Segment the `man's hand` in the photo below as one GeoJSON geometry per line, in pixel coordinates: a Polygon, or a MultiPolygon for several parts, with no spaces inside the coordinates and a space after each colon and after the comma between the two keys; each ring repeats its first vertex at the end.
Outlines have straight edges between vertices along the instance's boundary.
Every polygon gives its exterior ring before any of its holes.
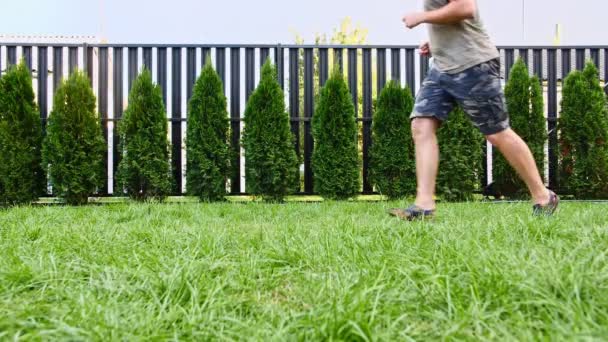
{"type": "Polygon", "coordinates": [[[430,45],[428,41],[421,43],[419,47],[420,51],[420,55],[425,56],[430,56],[431,54],[430,49],[430,45]]]}
{"type": "Polygon", "coordinates": [[[412,13],[405,15],[402,19],[402,20],[407,28],[412,29],[425,22],[426,14],[425,12],[414,12],[416,13],[412,13]]]}

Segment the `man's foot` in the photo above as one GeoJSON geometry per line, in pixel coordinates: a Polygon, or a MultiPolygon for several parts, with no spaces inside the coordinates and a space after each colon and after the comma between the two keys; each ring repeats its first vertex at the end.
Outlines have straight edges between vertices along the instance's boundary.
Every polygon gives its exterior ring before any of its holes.
{"type": "Polygon", "coordinates": [[[554,213],[558,206],[559,202],[559,198],[553,191],[549,190],[549,201],[548,203],[543,205],[539,204],[535,204],[533,207],[533,215],[536,216],[550,216],[554,213]]]}
{"type": "Polygon", "coordinates": [[[403,220],[411,221],[418,220],[425,220],[432,219],[434,216],[435,210],[426,210],[419,207],[415,205],[411,205],[410,207],[404,209],[402,208],[393,208],[388,211],[389,215],[397,217],[403,220]]]}

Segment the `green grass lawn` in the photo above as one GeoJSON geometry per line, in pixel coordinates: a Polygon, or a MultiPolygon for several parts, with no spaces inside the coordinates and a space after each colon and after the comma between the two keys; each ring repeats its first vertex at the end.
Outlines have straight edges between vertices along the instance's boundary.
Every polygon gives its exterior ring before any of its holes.
{"type": "Polygon", "coordinates": [[[407,223],[386,216],[385,210],[399,203],[374,202],[275,204],[247,203],[117,204],[81,207],[31,207],[0,211],[0,340],[249,340],[272,341],[307,340],[489,340],[602,340],[608,338],[608,204],[563,203],[556,218],[533,218],[528,204],[440,204],[438,217],[432,222],[407,223]]]}

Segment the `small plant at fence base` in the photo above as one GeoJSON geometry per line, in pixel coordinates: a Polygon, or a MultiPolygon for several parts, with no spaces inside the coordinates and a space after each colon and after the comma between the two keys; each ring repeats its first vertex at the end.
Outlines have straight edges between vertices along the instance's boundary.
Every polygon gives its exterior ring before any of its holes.
{"type": "Polygon", "coordinates": [[[129,97],[129,104],[123,118],[119,124],[119,129],[121,145],[120,149],[122,156],[118,169],[117,179],[119,184],[132,199],[145,200],[152,198],[163,199],[171,192],[171,177],[169,159],[169,144],[167,140],[167,120],[160,87],[154,84],[150,72],[146,69],[135,79],[129,97]]]}
{"type": "Polygon", "coordinates": [[[229,124],[226,98],[224,94],[221,80],[208,59],[208,61],[196,83],[189,103],[187,141],[187,192],[191,195],[197,196],[203,201],[218,201],[223,200],[226,193],[226,182],[230,169],[230,151],[227,144],[229,124]]]}
{"type": "MultiPolygon", "coordinates": [[[[538,168],[542,175],[544,168],[544,161],[545,157],[544,148],[547,138],[546,120],[544,114],[543,94],[540,82],[537,77],[530,77],[525,63],[520,58],[513,67],[505,89],[505,93],[510,120],[511,127],[528,145],[532,153],[538,168]]],[[[493,159],[493,172],[494,184],[497,189],[508,190],[512,197],[521,198],[528,196],[527,188],[516,172],[502,155],[497,150],[493,159]]]]}
{"type": "Polygon", "coordinates": [[[560,136],[560,174],[559,183],[560,187],[578,198],[587,199],[608,198],[608,112],[606,108],[606,99],[598,80],[598,72],[594,64],[589,62],[583,71],[575,71],[566,78],[563,89],[562,110],[558,125],[560,136]]]}
{"type": "Polygon", "coordinates": [[[293,137],[290,130],[289,117],[285,109],[284,93],[278,82],[275,69],[268,59],[262,68],[260,82],[258,86],[251,95],[247,104],[244,117],[245,125],[243,133],[243,145],[245,150],[246,170],[246,181],[247,191],[253,195],[261,195],[266,201],[282,201],[286,195],[296,187],[293,176],[297,170],[297,159],[293,144],[293,137]]]}
{"type": "Polygon", "coordinates": [[[102,135],[99,120],[95,112],[95,96],[90,86],[89,80],[81,71],[76,71],[67,80],[63,81],[54,96],[54,107],[49,119],[47,133],[43,146],[43,165],[47,166],[54,193],[65,200],[69,204],[87,204],[88,196],[94,193],[105,181],[104,174],[103,161],[106,145],[102,135]]]}
{"type": "Polygon", "coordinates": [[[374,115],[372,126],[373,143],[370,152],[370,180],[378,192],[392,199],[399,198],[415,194],[416,188],[415,156],[409,117],[413,107],[413,98],[408,88],[402,89],[398,83],[391,81],[384,87],[377,101],[377,111],[374,115]]]}
{"type": "Polygon", "coordinates": [[[475,191],[479,189],[483,172],[483,158],[484,138],[460,107],[456,107],[449,115],[447,121],[443,123],[437,133],[440,150],[440,163],[437,181],[437,193],[444,199],[450,201],[463,201],[472,200],[475,191]]]}
{"type": "Polygon", "coordinates": [[[34,100],[35,96],[32,87],[30,72],[23,61],[19,64],[10,67],[6,74],[0,80],[0,206],[24,204],[36,200],[43,190],[46,182],[46,177],[41,167],[41,155],[42,131],[40,117],[34,100]]]}
{"type": "Polygon", "coordinates": [[[350,92],[339,67],[335,66],[330,77],[321,91],[312,121],[313,135],[315,144],[312,159],[315,190],[322,196],[329,199],[345,199],[355,196],[360,189],[359,163],[357,145],[357,128],[354,109],[350,92]]]}

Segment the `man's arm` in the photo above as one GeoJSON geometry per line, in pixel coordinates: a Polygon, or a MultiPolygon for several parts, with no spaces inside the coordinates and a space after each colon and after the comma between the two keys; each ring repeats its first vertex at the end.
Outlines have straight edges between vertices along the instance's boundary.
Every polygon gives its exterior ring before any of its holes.
{"type": "Polygon", "coordinates": [[[414,13],[404,16],[403,20],[407,27],[411,29],[423,23],[436,24],[453,24],[467,19],[471,19],[475,17],[477,10],[475,0],[450,0],[447,5],[435,10],[423,12],[414,13]]]}

